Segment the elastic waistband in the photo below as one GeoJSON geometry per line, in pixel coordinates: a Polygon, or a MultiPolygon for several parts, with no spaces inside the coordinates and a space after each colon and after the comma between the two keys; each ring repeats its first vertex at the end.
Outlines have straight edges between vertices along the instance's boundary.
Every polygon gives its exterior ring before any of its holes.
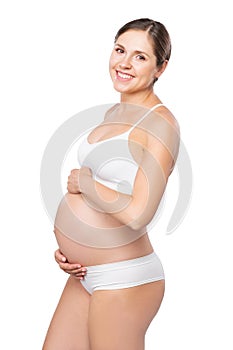
{"type": "Polygon", "coordinates": [[[113,270],[117,269],[118,271],[121,267],[124,268],[130,266],[135,266],[145,264],[150,262],[155,259],[159,259],[158,258],[155,252],[153,252],[148,255],[147,255],[140,257],[127,260],[123,260],[111,263],[102,264],[89,266],[86,266],[88,272],[92,272],[90,271],[97,272],[102,272],[105,270],[113,270]]]}

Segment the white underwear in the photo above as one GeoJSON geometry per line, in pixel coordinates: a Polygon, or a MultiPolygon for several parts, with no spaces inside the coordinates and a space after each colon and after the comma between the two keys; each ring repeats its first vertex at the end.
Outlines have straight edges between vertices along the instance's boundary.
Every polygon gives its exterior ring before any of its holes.
{"type": "Polygon", "coordinates": [[[133,259],[127,260],[111,263],[103,264],[92,266],[87,266],[87,272],[83,280],[80,281],[84,288],[91,294],[97,290],[110,290],[126,288],[132,287],[156,281],[164,279],[164,273],[162,265],[158,257],[155,252],[151,253],[151,254],[141,257],[133,259]]]}

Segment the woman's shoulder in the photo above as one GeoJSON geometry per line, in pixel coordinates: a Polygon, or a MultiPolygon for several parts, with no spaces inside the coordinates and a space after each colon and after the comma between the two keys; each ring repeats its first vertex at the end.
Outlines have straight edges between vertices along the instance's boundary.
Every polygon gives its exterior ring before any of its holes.
{"type": "Polygon", "coordinates": [[[163,104],[157,108],[153,111],[153,118],[154,124],[157,124],[158,119],[164,124],[168,123],[168,126],[172,126],[177,133],[178,134],[180,134],[180,126],[178,121],[174,115],[171,111],[166,105],[163,104]]]}

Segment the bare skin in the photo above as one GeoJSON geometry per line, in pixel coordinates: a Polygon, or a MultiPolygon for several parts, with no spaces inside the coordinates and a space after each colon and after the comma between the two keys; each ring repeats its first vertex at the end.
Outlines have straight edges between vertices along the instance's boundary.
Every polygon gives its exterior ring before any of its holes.
{"type": "MultiPolygon", "coordinates": [[[[97,183],[95,185],[99,195],[97,199],[91,189],[93,179],[87,169],[77,169],[72,171],[68,181],[68,192],[66,196],[66,202],[59,208],[54,231],[59,247],[55,254],[55,258],[61,269],[70,275],[54,314],[42,350],[143,350],[146,331],[160,307],[164,294],[165,284],[163,280],[125,289],[96,291],[91,295],[84,289],[79,280],[85,276],[86,266],[132,259],[149,254],[154,251],[145,228],[146,223],[156,210],[175,160],[172,156],[159,141],[155,141],[143,131],[137,130],[133,131],[130,137],[144,148],[149,146],[151,154],[159,161],[163,173],[156,178],[160,193],[151,193],[144,199],[142,195],[144,186],[148,186],[147,181],[150,176],[145,177],[139,168],[135,184],[132,203],[126,210],[117,211],[113,214],[108,211],[109,203],[118,193],[97,183]],[[63,233],[70,223],[69,216],[64,220],[67,202],[76,217],[78,225],[74,227],[82,235],[88,234],[91,227],[97,227],[104,230],[112,228],[117,232],[118,228],[124,225],[127,234],[135,234],[136,240],[124,245],[105,249],[81,244],[63,233]],[[83,194],[99,207],[102,212],[96,210],[84,200],[83,194]],[[143,211],[139,205],[143,205],[153,211],[147,215],[137,215],[143,211]],[[135,224],[131,225],[132,217],[136,217],[135,224]],[[158,203],[152,201],[157,195],[158,203]],[[139,235],[141,231],[145,231],[143,235],[139,235]]],[[[119,55],[119,49],[115,48],[110,60],[110,72],[115,88],[121,95],[121,102],[133,103],[149,108],[161,102],[153,91],[153,79],[160,76],[166,67],[167,62],[157,70],[155,57],[146,32],[130,30],[119,37],[118,45],[126,51],[125,55],[119,55]],[[138,46],[144,52],[148,53],[146,64],[142,65],[138,60],[138,46]],[[127,81],[116,75],[119,69],[123,73],[131,74],[134,78],[127,81]]],[[[177,124],[171,112],[164,107],[159,107],[158,112],[177,130],[177,124]]],[[[112,129],[107,126],[92,134],[92,142],[111,135],[112,129]]],[[[126,130],[118,130],[119,134],[126,130]]],[[[145,169],[147,164],[145,160],[145,169]]]]}
{"type": "Polygon", "coordinates": [[[91,299],[89,313],[89,321],[88,328],[90,339],[90,350],[143,350],[144,346],[145,334],[151,322],[157,313],[161,304],[164,293],[164,280],[161,281],[150,283],[135,287],[120,290],[104,291],[95,291],[91,299]]]}
{"type": "Polygon", "coordinates": [[[50,324],[43,347],[43,350],[90,350],[88,331],[88,316],[89,312],[90,296],[82,286],[79,280],[73,277],[69,277],[53,317],[50,324]]]}
{"type": "Polygon", "coordinates": [[[107,291],[95,291],[91,297],[82,286],[78,280],[70,276],[65,287],[58,305],[52,320],[44,343],[43,350],[76,350],[144,350],[144,340],[146,331],[154,317],[157,313],[161,304],[164,293],[164,280],[126,289],[107,291]]]}

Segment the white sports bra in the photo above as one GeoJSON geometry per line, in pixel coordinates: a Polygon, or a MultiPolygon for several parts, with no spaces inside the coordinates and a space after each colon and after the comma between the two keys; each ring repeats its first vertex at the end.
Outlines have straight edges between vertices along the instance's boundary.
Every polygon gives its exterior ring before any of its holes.
{"type": "Polygon", "coordinates": [[[164,105],[160,103],[154,106],[150,109],[127,131],[118,135],[93,143],[89,143],[88,138],[90,132],[81,136],[80,143],[78,150],[78,160],[81,167],[87,167],[92,170],[93,178],[98,182],[109,188],[110,188],[122,193],[131,194],[138,169],[138,165],[130,152],[128,142],[129,135],[134,128],[147,116],[158,107],[164,105]]]}

